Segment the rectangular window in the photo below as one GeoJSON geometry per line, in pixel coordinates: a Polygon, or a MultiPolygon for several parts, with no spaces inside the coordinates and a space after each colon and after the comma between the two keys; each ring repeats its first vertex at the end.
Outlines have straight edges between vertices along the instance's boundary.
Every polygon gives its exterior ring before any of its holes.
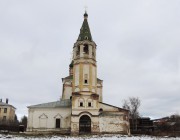
{"type": "Polygon", "coordinates": [[[80,107],[83,107],[83,102],[80,102],[80,107]]]}
{"type": "Polygon", "coordinates": [[[60,119],[56,119],[56,128],[60,128],[60,119]]]}
{"type": "Polygon", "coordinates": [[[7,113],[7,108],[4,108],[4,113],[7,113]]]}
{"type": "Polygon", "coordinates": [[[88,84],[88,74],[84,74],[84,84],[88,84]]]}
{"type": "Polygon", "coordinates": [[[88,84],[88,80],[84,80],[84,83],[87,84],[88,84]]]}
{"type": "Polygon", "coordinates": [[[91,102],[88,102],[88,107],[91,107],[91,102]]]}

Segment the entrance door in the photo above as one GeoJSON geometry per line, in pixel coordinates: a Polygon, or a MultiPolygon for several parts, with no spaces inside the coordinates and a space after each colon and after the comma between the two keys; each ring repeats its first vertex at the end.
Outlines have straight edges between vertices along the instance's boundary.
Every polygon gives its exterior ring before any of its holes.
{"type": "Polygon", "coordinates": [[[60,128],[60,119],[56,119],[56,128],[60,128]]]}
{"type": "Polygon", "coordinates": [[[79,121],[79,133],[82,134],[87,133],[91,133],[91,120],[89,116],[85,115],[81,116],[81,117],[79,121]]]}

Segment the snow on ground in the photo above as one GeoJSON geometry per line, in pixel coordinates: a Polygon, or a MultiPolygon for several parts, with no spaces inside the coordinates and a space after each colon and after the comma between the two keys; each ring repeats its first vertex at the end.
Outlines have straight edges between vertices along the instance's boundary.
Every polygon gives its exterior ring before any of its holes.
{"type": "Polygon", "coordinates": [[[119,135],[103,135],[99,136],[95,135],[91,136],[81,136],[79,137],[75,136],[77,137],[69,136],[26,136],[10,135],[4,135],[0,134],[0,140],[180,140],[180,136],[179,138],[160,137],[143,136],[133,136],[131,137],[119,135]]]}

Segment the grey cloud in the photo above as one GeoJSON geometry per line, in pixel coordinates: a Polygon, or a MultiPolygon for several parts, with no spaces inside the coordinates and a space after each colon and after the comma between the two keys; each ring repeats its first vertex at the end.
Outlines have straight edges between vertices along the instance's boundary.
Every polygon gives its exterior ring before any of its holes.
{"type": "Polygon", "coordinates": [[[74,1],[70,0],[66,1],[59,0],[49,1],[48,0],[30,1],[19,0],[17,1],[8,0],[0,2],[0,30],[0,95],[4,100],[7,96],[11,103],[17,107],[18,117],[28,113],[26,106],[56,100],[60,97],[62,90],[61,78],[68,75],[68,66],[70,61],[73,44],[76,40],[83,20],[84,6],[88,5],[89,22],[93,38],[97,45],[98,77],[104,80],[104,101],[118,106],[122,106],[122,100],[131,96],[138,96],[143,101],[139,112],[144,116],[150,116],[154,118],[166,116],[172,113],[180,112],[179,94],[180,90],[180,59],[179,55],[180,49],[179,44],[180,22],[179,15],[180,11],[178,5],[180,4],[179,0],[170,1],[166,0],[126,1],[113,0],[115,1],[93,0],[87,0],[87,2],[80,0],[74,1]]]}

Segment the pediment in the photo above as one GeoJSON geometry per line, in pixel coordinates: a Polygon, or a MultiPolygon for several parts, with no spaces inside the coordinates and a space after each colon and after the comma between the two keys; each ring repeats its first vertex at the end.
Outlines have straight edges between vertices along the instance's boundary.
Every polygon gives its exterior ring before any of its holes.
{"type": "Polygon", "coordinates": [[[38,117],[41,119],[47,119],[49,117],[47,115],[43,113],[43,114],[38,117]]]}
{"type": "Polygon", "coordinates": [[[55,118],[63,118],[59,113],[58,114],[53,117],[55,118]]]}

